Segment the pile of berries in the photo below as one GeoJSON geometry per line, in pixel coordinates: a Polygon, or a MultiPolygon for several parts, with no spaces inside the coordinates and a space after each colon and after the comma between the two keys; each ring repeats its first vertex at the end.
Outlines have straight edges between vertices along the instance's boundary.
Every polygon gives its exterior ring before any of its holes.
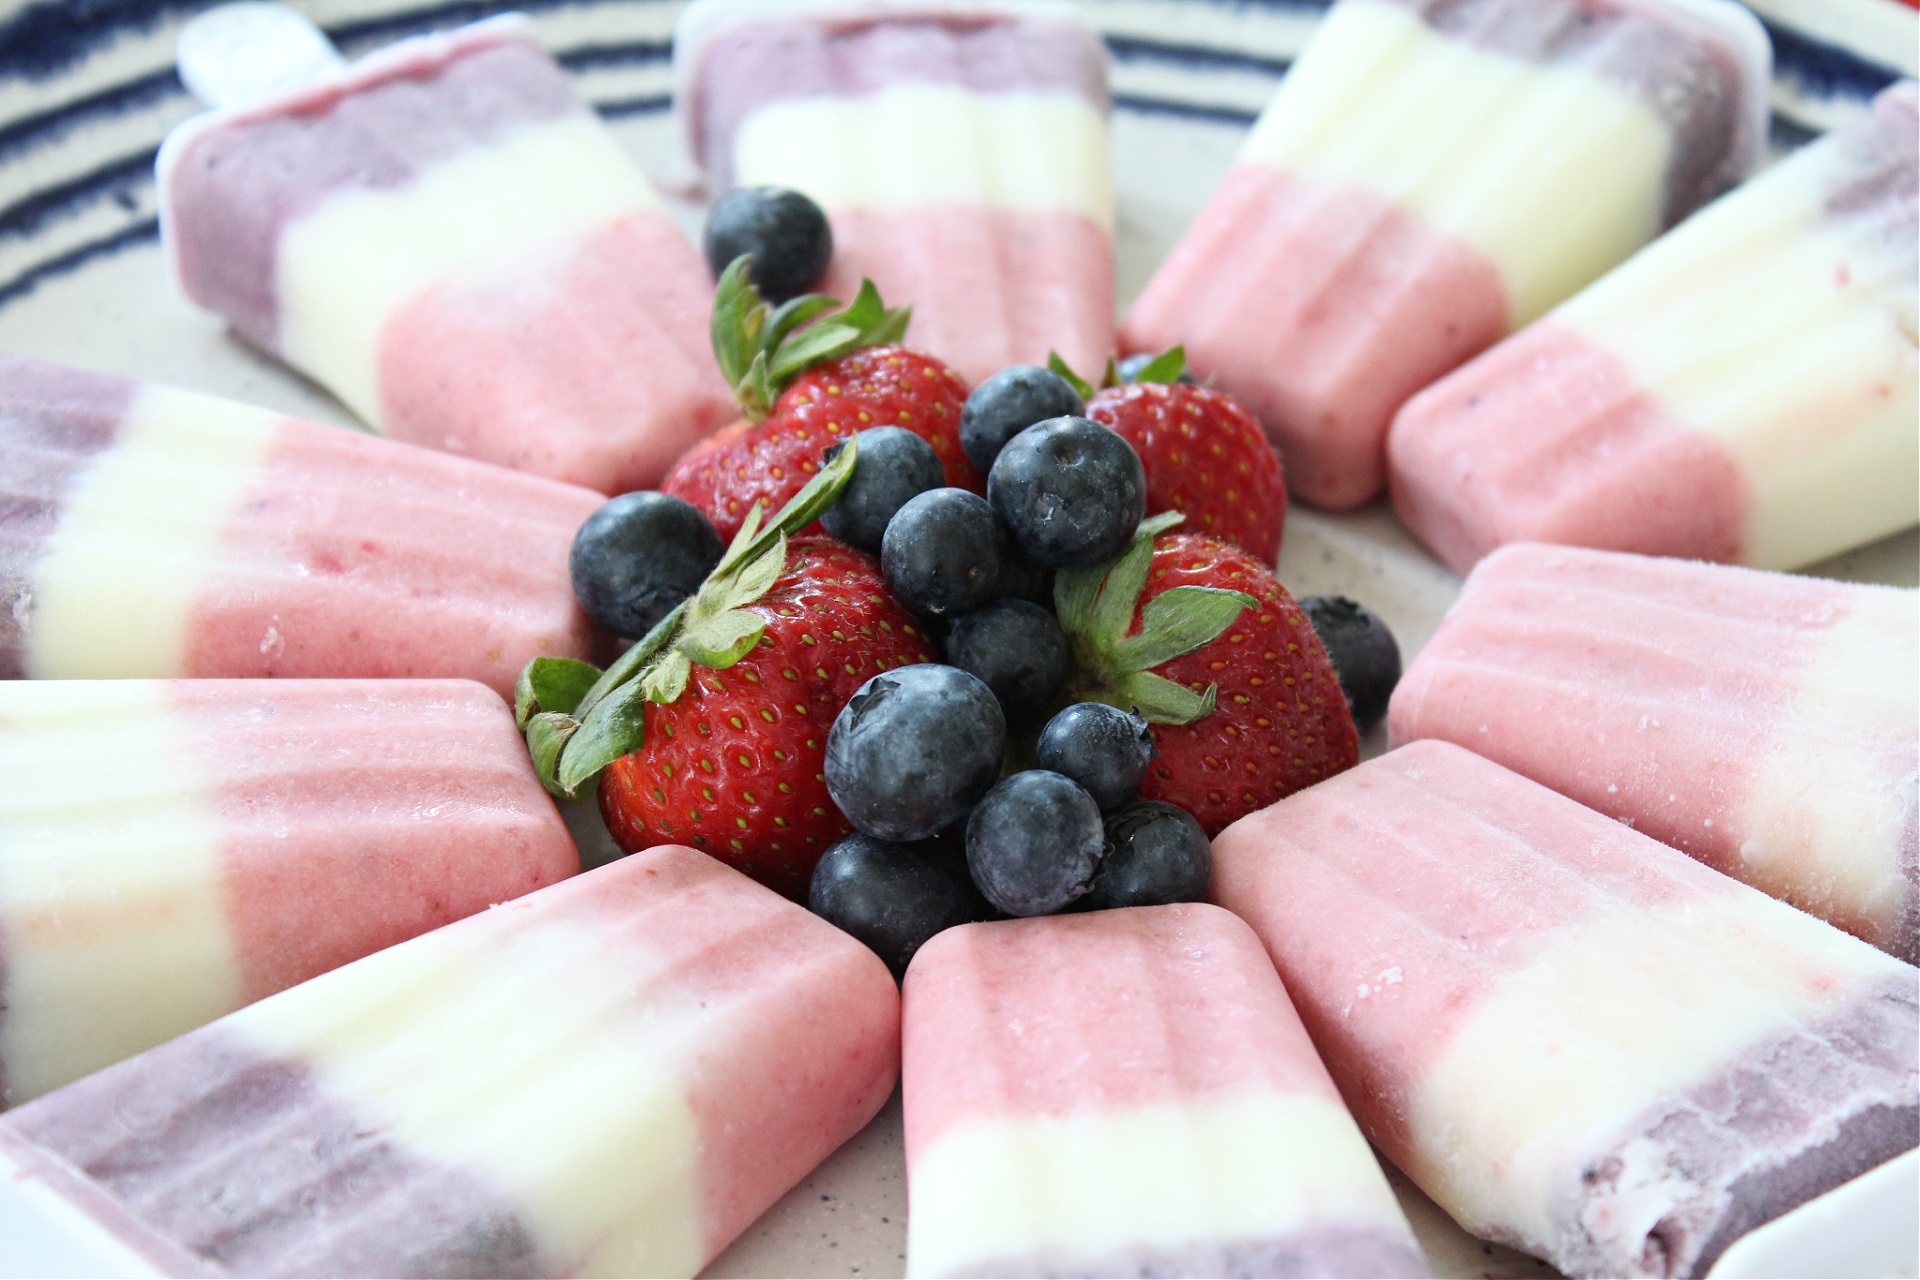
{"type": "Polygon", "coordinates": [[[849,307],[805,293],[770,308],[740,256],[720,273],[714,344],[746,419],[697,446],[672,469],[660,491],[615,497],[581,528],[572,552],[573,585],[584,610],[609,631],[639,641],[609,669],[543,658],[523,676],[516,707],[542,777],[559,795],[580,796],[595,780],[607,826],[624,849],[688,842],[796,898],[869,944],[898,972],[934,932],[973,919],[1203,899],[1211,876],[1210,837],[1233,820],[1357,762],[1359,730],[1399,673],[1392,638],[1372,615],[1346,601],[1295,602],[1271,575],[1286,506],[1279,462],[1256,421],[1229,398],[1186,378],[1179,352],[1108,368],[1098,390],[1061,364],[1006,368],[970,393],[941,362],[898,345],[907,313],[886,309],[869,283],[849,307]]]}

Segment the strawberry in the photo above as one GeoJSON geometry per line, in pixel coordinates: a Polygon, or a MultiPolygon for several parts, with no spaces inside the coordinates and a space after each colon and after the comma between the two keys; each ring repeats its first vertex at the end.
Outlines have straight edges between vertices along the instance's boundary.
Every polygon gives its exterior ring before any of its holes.
{"type": "Polygon", "coordinates": [[[578,799],[598,777],[600,808],[617,843],[629,851],[664,843],[686,843],[706,851],[787,895],[804,900],[815,861],[849,827],[827,794],[823,770],[826,736],[841,708],[867,677],[896,666],[934,660],[934,651],[916,622],[888,594],[874,559],[824,537],[786,537],[816,520],[852,475],[856,448],[850,447],[825,466],[764,530],[756,507],[708,581],[606,672],[570,660],[536,659],[522,676],[515,707],[543,782],[558,795],[578,799]]]}
{"type": "Polygon", "coordinates": [[[781,507],[818,471],[822,451],[835,441],[871,426],[894,425],[913,430],[931,443],[945,467],[949,484],[981,492],[985,482],[963,456],[957,426],[968,393],[964,383],[944,363],[893,342],[906,326],[907,310],[887,311],[868,281],[845,312],[825,315],[803,328],[798,325],[837,303],[812,294],[769,312],[737,262],[723,276],[716,294],[713,333],[715,352],[747,418],[692,447],[671,469],[661,488],[708,513],[723,537],[730,539],[756,501],[772,510],[781,507]]]}
{"type": "Polygon", "coordinates": [[[1224,392],[1180,380],[1185,352],[1178,346],[1147,364],[1129,385],[1112,385],[1097,391],[1086,385],[1087,417],[1109,427],[1128,440],[1142,460],[1148,483],[1148,515],[1176,509],[1188,515],[1194,530],[1236,544],[1271,566],[1277,561],[1288,503],[1280,458],[1256,418],[1224,392]]]}
{"type": "Polygon", "coordinates": [[[1197,533],[1154,537],[1181,517],[1169,514],[1147,519],[1129,549],[1109,565],[1063,573],[1057,590],[1062,620],[1080,668],[1071,696],[1136,709],[1152,723],[1158,754],[1137,796],[1176,804],[1194,814],[1211,837],[1236,819],[1358,763],[1358,735],[1332,665],[1305,613],[1260,561],[1237,546],[1197,533]]]}
{"type": "Polygon", "coordinates": [[[799,537],[789,544],[785,569],[762,598],[744,607],[766,623],[759,645],[727,670],[696,670],[679,700],[651,708],[646,746],[610,764],[598,791],[601,811],[616,842],[628,852],[669,842],[694,845],[795,899],[804,900],[814,864],[829,846],[852,829],[828,796],[823,773],[825,739],[838,712],[866,679],[891,667],[934,660],[933,650],[910,616],[888,597],[878,564],[869,556],[823,537],[799,537]]]}

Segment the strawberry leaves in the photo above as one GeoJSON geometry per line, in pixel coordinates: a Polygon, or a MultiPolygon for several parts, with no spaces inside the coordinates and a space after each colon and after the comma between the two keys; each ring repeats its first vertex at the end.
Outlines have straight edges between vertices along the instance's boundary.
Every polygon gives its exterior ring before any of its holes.
{"type": "Polygon", "coordinates": [[[1185,371],[1186,357],[1183,345],[1177,345],[1158,355],[1138,370],[1132,379],[1133,383],[1150,383],[1171,384],[1177,382],[1185,371]]]}
{"type": "Polygon", "coordinates": [[[1200,693],[1155,674],[1152,668],[1204,646],[1222,634],[1255,599],[1242,591],[1185,585],[1164,591],[1139,608],[1152,560],[1154,537],[1185,520],[1180,512],[1164,512],[1142,522],[1128,547],[1116,558],[1100,566],[1059,572],[1055,586],[1056,610],[1081,673],[1074,686],[1077,697],[1133,710],[1155,724],[1188,725],[1213,711],[1216,691],[1212,686],[1200,693]],[[1137,634],[1127,634],[1138,609],[1141,625],[1137,634]]]}
{"type": "Polygon", "coordinates": [[[854,302],[835,315],[839,300],[820,294],[804,294],[771,310],[749,277],[750,255],[743,255],[730,263],[718,282],[710,322],[710,339],[721,374],[734,389],[736,403],[750,422],[764,421],[783,388],[808,368],[868,346],[897,342],[904,334],[911,316],[911,308],[886,309],[871,281],[864,279],[854,302]]]}
{"type": "Polygon", "coordinates": [[[523,672],[516,687],[516,719],[525,734],[539,779],[555,796],[577,800],[607,765],[645,744],[645,704],[674,702],[684,693],[695,665],[722,670],[735,664],[763,640],[764,619],[747,607],[769,592],[787,567],[787,536],[811,524],[837,499],[857,464],[857,442],[849,440],[764,528],[757,505],[706,582],[604,672],[586,663],[563,659],[537,658],[523,672]]]}
{"type": "Polygon", "coordinates": [[[1056,351],[1049,351],[1047,368],[1067,381],[1084,400],[1091,400],[1099,391],[1123,385],[1127,382],[1169,384],[1177,382],[1186,370],[1186,357],[1183,345],[1177,345],[1154,357],[1127,379],[1122,379],[1118,365],[1110,355],[1097,386],[1078,375],[1056,351]]]}

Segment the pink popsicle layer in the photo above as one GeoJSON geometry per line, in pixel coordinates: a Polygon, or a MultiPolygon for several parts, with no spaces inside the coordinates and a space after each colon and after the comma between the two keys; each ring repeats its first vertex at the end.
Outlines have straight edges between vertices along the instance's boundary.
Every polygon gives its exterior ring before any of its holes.
{"type": "Polygon", "coordinates": [[[212,803],[222,838],[221,862],[227,917],[248,1003],[358,958],[573,875],[579,863],[572,839],[534,775],[509,710],[497,694],[469,681],[194,681],[168,682],[167,697],[188,732],[180,744],[218,784],[212,803]]]}
{"type": "Polygon", "coordinates": [[[1538,541],[1721,561],[1739,561],[1745,544],[1750,495],[1741,469],[1722,442],[1675,419],[1638,385],[1622,359],[1604,347],[1549,319],[1534,324],[1410,400],[1395,421],[1387,443],[1394,507],[1408,527],[1453,568],[1465,574],[1486,553],[1509,542],[1538,541]]]}
{"type": "Polygon", "coordinates": [[[1267,946],[1314,1040],[1369,1138],[1466,1227],[1540,1255],[1572,1275],[1690,1275],[1703,1273],[1734,1238],[1920,1142],[1915,970],[1632,830],[1447,742],[1412,743],[1240,821],[1217,838],[1214,899],[1248,920],[1267,946]]]}
{"type": "Polygon", "coordinates": [[[635,214],[582,237],[554,260],[537,254],[478,280],[439,286],[405,304],[388,320],[381,334],[379,358],[383,429],[394,438],[466,455],[613,494],[653,487],[684,450],[737,415],[706,340],[713,285],[682,234],[666,214],[635,214]]]}
{"type": "Polygon", "coordinates": [[[1466,747],[1912,962],[1920,952],[1920,840],[1916,836],[1917,725],[1910,679],[1919,664],[1915,593],[1735,567],[1521,543],[1497,550],[1474,569],[1458,602],[1395,690],[1389,723],[1395,743],[1437,737],[1466,747]]]}
{"type": "Polygon", "coordinates": [[[934,205],[894,210],[830,210],[836,254],[820,290],[842,298],[853,298],[862,277],[871,277],[885,299],[914,305],[907,344],[936,354],[972,386],[1013,363],[1045,364],[1049,351],[1057,351],[1077,370],[1098,370],[1108,356],[1113,343],[1112,248],[1108,233],[1088,216],[1070,211],[1022,211],[971,205],[934,205]]]}
{"type": "Polygon", "coordinates": [[[579,861],[567,831],[535,778],[508,709],[495,693],[468,681],[208,681],[17,682],[0,686],[0,1103],[23,1101],[288,986],[575,873],[579,861]]]}
{"type": "Polygon", "coordinates": [[[583,656],[591,651],[596,633],[572,599],[565,563],[573,533],[602,500],[596,494],[414,449],[401,450],[359,433],[286,419],[222,540],[194,609],[187,676],[470,676],[507,695],[525,664],[537,656],[583,656]]]}
{"type": "Polygon", "coordinates": [[[904,1090],[911,1218],[909,1274],[1026,1275],[1414,1275],[1425,1267],[1388,1188],[1342,1104],[1256,936],[1235,917],[1203,903],[962,926],[935,937],[916,956],[905,983],[904,1090]]]}
{"type": "Polygon", "coordinates": [[[1355,186],[1294,175],[1258,163],[1237,164],[1135,304],[1122,329],[1122,349],[1139,353],[1185,344],[1190,364],[1259,416],[1282,455],[1291,492],[1316,505],[1337,509],[1358,506],[1385,484],[1384,441],[1393,413],[1410,394],[1502,337],[1508,326],[1506,290],[1495,267],[1463,241],[1433,229],[1393,202],[1355,186]]]}
{"type": "Polygon", "coordinates": [[[891,976],[869,951],[808,913],[694,850],[664,846],[635,855],[350,965],[19,1110],[0,1123],[0,1164],[64,1197],[101,1237],[162,1268],[183,1262],[218,1275],[691,1275],[882,1106],[898,1073],[898,1004],[891,976]]]}

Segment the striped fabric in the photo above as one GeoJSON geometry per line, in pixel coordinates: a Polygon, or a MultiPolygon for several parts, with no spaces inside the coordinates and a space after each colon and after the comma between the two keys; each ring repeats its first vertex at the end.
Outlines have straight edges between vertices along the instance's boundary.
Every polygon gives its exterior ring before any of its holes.
{"type": "MultiPolygon", "coordinates": [[[[131,0],[83,6],[57,0],[0,6],[0,313],[46,304],[46,296],[129,248],[151,250],[157,238],[152,167],[155,149],[168,128],[196,110],[173,70],[173,41],[180,24],[205,5],[199,0],[131,0]]],[[[1112,55],[1122,213],[1128,192],[1153,188],[1128,176],[1149,173],[1189,141],[1212,153],[1247,127],[1326,6],[1321,0],[1092,0],[1088,8],[1112,55]],[[1128,117],[1156,123],[1154,128],[1128,131],[1128,117]]],[[[680,0],[458,0],[430,5],[371,0],[310,0],[302,5],[350,57],[398,38],[514,9],[527,11],[581,90],[665,187],[690,183],[669,123],[671,30],[680,0]]],[[[1915,74],[1915,14],[1891,0],[1754,0],[1775,44],[1777,68],[1773,137],[1776,148],[1790,148],[1831,126],[1896,77],[1915,74]]],[[[1152,261],[1128,270],[1122,237],[1122,295],[1138,287],[1152,261]]]]}

